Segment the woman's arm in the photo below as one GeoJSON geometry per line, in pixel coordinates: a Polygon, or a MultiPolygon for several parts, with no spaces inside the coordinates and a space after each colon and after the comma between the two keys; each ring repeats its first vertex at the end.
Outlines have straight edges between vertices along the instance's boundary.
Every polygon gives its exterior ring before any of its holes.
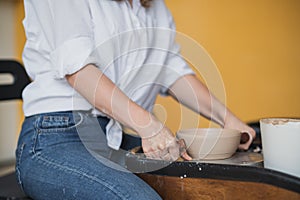
{"type": "Polygon", "coordinates": [[[66,76],[66,78],[70,85],[74,88],[93,105],[102,112],[137,132],[142,138],[143,149],[146,155],[153,158],[175,160],[181,155],[186,159],[191,159],[185,152],[178,152],[183,147],[181,143],[177,141],[172,133],[156,118],[150,113],[131,100],[107,77],[97,68],[93,65],[89,64],[74,74],[66,76]]]}
{"type": "Polygon", "coordinates": [[[218,124],[222,127],[240,130],[242,132],[249,132],[255,139],[255,131],[244,123],[237,117],[224,105],[212,94],[210,93],[208,89],[196,76],[192,75],[186,75],[177,80],[174,84],[170,87],[169,92],[173,98],[174,98],[179,102],[196,112],[209,119],[210,119],[218,124]]]}

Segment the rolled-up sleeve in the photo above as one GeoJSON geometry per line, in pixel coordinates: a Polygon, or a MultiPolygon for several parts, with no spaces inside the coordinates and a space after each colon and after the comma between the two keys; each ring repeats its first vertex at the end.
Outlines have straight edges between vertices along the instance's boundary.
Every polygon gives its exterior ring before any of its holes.
{"type": "Polygon", "coordinates": [[[52,64],[54,67],[54,73],[56,78],[63,78],[68,74],[72,74],[79,70],[86,65],[92,62],[90,61],[92,60],[88,59],[90,55],[94,48],[93,43],[92,43],[90,38],[88,37],[76,37],[78,38],[71,39],[65,42],[58,47],[53,51],[51,52],[50,57],[52,64]]]}
{"type": "Polygon", "coordinates": [[[48,58],[54,71],[55,78],[63,78],[68,74],[72,74],[88,64],[88,58],[94,48],[93,33],[93,24],[88,0],[27,0],[26,4],[31,4],[31,6],[38,17],[38,22],[41,28],[41,33],[44,37],[49,47],[49,56],[48,58]]]}

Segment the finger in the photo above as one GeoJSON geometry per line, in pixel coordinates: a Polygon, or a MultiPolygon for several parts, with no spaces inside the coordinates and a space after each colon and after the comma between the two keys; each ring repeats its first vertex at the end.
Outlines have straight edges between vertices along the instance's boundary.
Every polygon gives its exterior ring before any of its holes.
{"type": "Polygon", "coordinates": [[[188,153],[187,152],[183,152],[181,155],[181,156],[184,160],[191,161],[192,159],[192,157],[188,155],[188,153]]]}
{"type": "Polygon", "coordinates": [[[251,144],[240,144],[238,147],[238,149],[243,150],[248,150],[250,145],[251,144]]]}
{"type": "Polygon", "coordinates": [[[166,148],[160,151],[160,155],[164,155],[169,154],[169,152],[168,148],[166,148]]]}
{"type": "Polygon", "coordinates": [[[160,159],[160,156],[158,151],[152,151],[154,150],[148,152],[144,152],[144,154],[145,154],[147,158],[154,159],[160,159]]]}
{"type": "Polygon", "coordinates": [[[161,155],[160,150],[157,150],[152,152],[153,158],[154,159],[161,160],[161,155]]]}
{"type": "Polygon", "coordinates": [[[179,144],[180,148],[179,147],[180,152],[180,156],[184,159],[187,160],[192,160],[192,157],[189,156],[186,150],[186,148],[185,141],[182,139],[181,139],[176,142],[179,144]]]}
{"type": "Polygon", "coordinates": [[[144,152],[144,153],[146,157],[146,158],[150,158],[150,159],[154,158],[153,154],[152,153],[148,153],[144,152]]]}
{"type": "Polygon", "coordinates": [[[178,139],[177,142],[179,145],[186,148],[186,145],[184,139],[178,139]]]}
{"type": "Polygon", "coordinates": [[[154,153],[149,153],[145,154],[148,159],[162,160],[161,159],[161,158],[158,154],[154,153]]]}
{"type": "Polygon", "coordinates": [[[177,142],[179,146],[180,154],[180,155],[185,152],[186,152],[186,145],[184,140],[183,139],[179,139],[177,142]]]}
{"type": "Polygon", "coordinates": [[[253,139],[257,138],[256,137],[256,131],[253,129],[251,129],[250,134],[251,134],[253,139]]]}
{"type": "Polygon", "coordinates": [[[179,150],[178,153],[172,153],[168,154],[170,155],[170,161],[175,161],[179,159],[177,158],[180,158],[179,154],[179,150]]]}
{"type": "Polygon", "coordinates": [[[165,145],[164,145],[160,143],[161,144],[158,144],[157,148],[160,150],[164,150],[165,149],[165,145]]]}
{"type": "Polygon", "coordinates": [[[177,160],[180,156],[180,154],[179,145],[176,143],[175,143],[169,146],[169,153],[171,157],[172,162],[173,161],[177,160]]]}
{"type": "Polygon", "coordinates": [[[171,161],[172,159],[171,155],[168,153],[167,153],[161,156],[161,158],[162,160],[171,161]]]}
{"type": "Polygon", "coordinates": [[[168,153],[167,149],[166,149],[162,151],[158,149],[153,149],[150,151],[145,153],[145,154],[147,157],[148,158],[159,160],[161,160],[162,155],[166,155],[168,153]]]}

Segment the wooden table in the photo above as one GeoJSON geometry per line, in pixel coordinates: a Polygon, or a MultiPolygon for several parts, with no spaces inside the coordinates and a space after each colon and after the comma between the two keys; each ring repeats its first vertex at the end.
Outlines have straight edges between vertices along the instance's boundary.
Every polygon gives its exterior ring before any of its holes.
{"type": "Polygon", "coordinates": [[[180,161],[169,163],[165,161],[161,161],[148,159],[128,153],[126,163],[129,170],[142,173],[135,173],[156,190],[160,194],[163,199],[170,199],[174,200],[179,199],[245,199],[277,199],[300,200],[300,178],[276,171],[264,168],[263,166],[247,166],[224,164],[215,164],[209,163],[180,161]]]}

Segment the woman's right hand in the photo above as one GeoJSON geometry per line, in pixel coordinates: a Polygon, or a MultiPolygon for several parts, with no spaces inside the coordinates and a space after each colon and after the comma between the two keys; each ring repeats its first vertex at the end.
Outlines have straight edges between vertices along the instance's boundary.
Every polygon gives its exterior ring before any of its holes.
{"type": "Polygon", "coordinates": [[[161,160],[165,160],[174,161],[181,157],[186,160],[192,160],[192,158],[188,155],[186,151],[186,147],[185,143],[183,139],[178,140],[168,128],[164,126],[164,127],[159,130],[155,135],[148,137],[142,137],[142,147],[145,154],[148,158],[161,160]]]}

